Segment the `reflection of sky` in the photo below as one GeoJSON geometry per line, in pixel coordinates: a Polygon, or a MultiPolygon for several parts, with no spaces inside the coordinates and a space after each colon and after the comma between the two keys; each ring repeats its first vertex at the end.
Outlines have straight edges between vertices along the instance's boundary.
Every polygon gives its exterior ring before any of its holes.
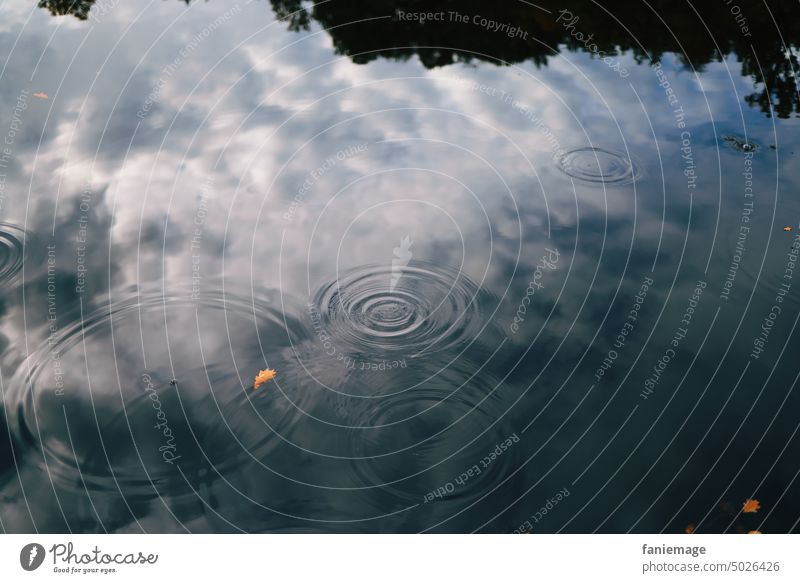
{"type": "MultiPolygon", "coordinates": [[[[761,187],[750,248],[738,285],[751,286],[771,231],[776,157],[769,145],[781,145],[778,218],[797,215],[797,203],[786,195],[796,191],[797,120],[782,120],[778,126],[741,103],[752,82],[740,75],[734,56],[695,75],[667,55],[663,66],[687,116],[699,181],[692,200],[688,196],[674,114],[652,69],[621,56],[631,76],[624,80],[584,53],[562,53],[547,66],[458,66],[427,70],[415,58],[405,62],[378,60],[365,67],[333,54],[329,36],[317,28],[302,34],[287,32],[262,3],[250,3],[201,42],[171,74],[163,72],[199,30],[231,8],[225,3],[155,3],[139,17],[139,6],[120,4],[98,22],[52,17],[28,3],[16,2],[6,9],[0,28],[0,50],[9,55],[0,89],[4,103],[14,103],[22,88],[49,93],[49,100],[29,99],[8,180],[3,220],[26,225],[43,240],[58,242],[60,270],[73,271],[79,200],[88,180],[94,194],[89,226],[91,290],[102,297],[131,284],[166,280],[189,284],[192,271],[192,236],[200,236],[202,284],[222,273],[239,288],[277,288],[303,297],[344,270],[369,263],[389,264],[400,238],[411,236],[415,258],[458,268],[504,299],[497,321],[508,323],[546,246],[558,245],[564,266],[541,294],[549,307],[564,288],[543,339],[592,338],[622,280],[633,291],[655,260],[657,278],[667,289],[684,257],[663,337],[668,337],[686,296],[711,256],[709,296],[717,294],[736,241],[731,229],[740,217],[742,154],[716,146],[724,134],[746,134],[762,145],[753,163],[761,187]],[[644,174],[634,187],[606,188],[574,182],[558,170],[544,126],[565,150],[590,144],[630,153],[644,174]],[[284,218],[304,181],[338,151],[366,143],[366,151],[347,157],[317,177],[288,222],[284,218]],[[500,98],[470,89],[472,81],[511,94],[543,122],[539,128],[500,98]],[[137,115],[160,80],[164,83],[151,110],[141,118],[137,115]],[[691,208],[690,242],[684,245],[691,208]],[[197,215],[202,200],[208,213],[197,215]]],[[[15,310],[5,323],[5,334],[17,337],[32,326],[15,310]]],[[[785,258],[780,251],[767,258],[766,272],[778,275],[785,258]]],[[[579,358],[585,346],[567,343],[568,358],[579,358]]],[[[0,131],[9,126],[8,107],[0,111],[0,131]]],[[[519,342],[529,342],[538,330],[533,326],[519,342]]],[[[28,339],[33,347],[45,337],[28,339]]]]}
{"type": "MultiPolygon", "coordinates": [[[[616,276],[594,280],[594,288],[614,292],[633,236],[640,264],[649,264],[661,238],[661,255],[674,265],[680,256],[689,208],[674,116],[652,70],[621,57],[632,76],[624,80],[585,53],[564,53],[540,70],[532,65],[424,68],[417,63],[380,60],[364,67],[332,54],[328,36],[317,28],[309,34],[290,33],[258,4],[245,5],[184,57],[180,56],[194,34],[231,8],[214,4],[156,5],[137,18],[139,8],[120,5],[94,24],[17,7],[8,20],[31,19],[7,65],[6,78],[24,80],[41,53],[30,88],[50,93],[50,101],[29,100],[24,132],[15,145],[15,158],[22,166],[8,187],[30,194],[27,213],[39,231],[51,220],[64,223],[65,239],[75,226],[77,200],[88,181],[106,196],[95,196],[89,239],[110,243],[115,270],[112,287],[167,278],[188,281],[191,271],[191,243],[202,193],[209,211],[202,224],[202,276],[209,277],[223,272],[234,281],[306,294],[340,270],[371,262],[388,263],[400,238],[411,235],[415,257],[463,268],[471,276],[502,295],[519,256],[519,274],[531,272],[550,234],[571,255],[576,225],[582,225],[568,291],[559,301],[562,308],[583,297],[605,240],[603,272],[616,276]],[[633,187],[603,189],[570,182],[553,164],[554,150],[591,144],[631,153],[643,168],[644,178],[633,187]],[[288,222],[283,219],[304,181],[331,156],[362,143],[368,150],[337,163],[315,180],[288,222]],[[541,121],[538,126],[502,98],[510,94],[541,121]],[[156,87],[162,87],[143,120],[136,116],[156,87]],[[473,82],[506,93],[495,96],[471,88],[473,82]],[[164,72],[177,57],[178,68],[164,72]],[[629,220],[635,209],[636,233],[629,220]]],[[[775,142],[769,125],[752,110],[737,107],[730,90],[744,96],[749,84],[732,62],[711,65],[697,78],[668,56],[663,65],[686,113],[701,181],[692,208],[694,235],[709,251],[719,198],[719,171],[713,132],[743,134],[742,117],[749,133],[765,145],[775,142]]],[[[26,210],[19,196],[6,204],[7,219],[23,223],[26,210]]],[[[93,259],[93,277],[107,279],[107,253],[99,248],[93,259]]],[[[740,158],[723,150],[723,177],[740,158]]],[[[10,84],[4,84],[6,102],[18,91],[10,84]]],[[[512,284],[523,293],[526,274],[512,284]]],[[[75,261],[63,253],[66,271],[75,261]]],[[[723,215],[739,210],[723,204],[723,215]]]]}
{"type": "MultiPolygon", "coordinates": [[[[486,267],[490,226],[497,256],[515,260],[519,244],[517,208],[525,225],[523,249],[543,240],[547,228],[568,229],[607,213],[609,220],[629,217],[634,205],[632,189],[578,188],[578,210],[569,180],[553,167],[553,149],[593,144],[629,152],[644,166],[646,178],[636,185],[637,236],[651,238],[660,230],[662,202],[658,153],[662,158],[670,210],[682,217],[689,205],[680,173],[679,138],[671,111],[652,71],[622,57],[632,75],[625,81],[584,53],[564,53],[546,68],[479,66],[426,70],[417,63],[380,60],[366,67],[332,55],[328,36],[320,29],[304,35],[287,32],[260,4],[245,5],[183,58],[180,53],[198,30],[231,9],[220,4],[181,6],[166,4],[150,9],[137,21],[138,8],[119,6],[93,24],[20,9],[10,20],[32,19],[8,65],[7,78],[24,79],[31,57],[45,49],[30,87],[51,93],[50,102],[30,100],[25,137],[18,140],[16,155],[25,167],[13,186],[30,193],[33,209],[59,195],[58,217],[70,215],[68,199],[83,189],[89,176],[96,187],[109,186],[103,206],[113,215],[112,254],[119,261],[139,241],[139,261],[124,262],[124,281],[159,277],[164,218],[169,213],[167,272],[185,277],[191,266],[187,253],[200,190],[211,176],[210,216],[203,228],[203,243],[209,246],[202,270],[210,274],[222,269],[213,252],[225,244],[225,273],[238,279],[277,273],[282,232],[282,286],[304,291],[306,266],[315,275],[311,287],[341,267],[389,260],[398,239],[414,232],[416,256],[458,265],[479,279],[486,267]],[[369,144],[368,151],[337,165],[312,185],[285,233],[282,217],[308,174],[339,150],[361,143],[369,144]],[[543,124],[540,128],[503,100],[469,88],[473,81],[506,92],[530,110],[543,124]],[[164,83],[144,120],[136,115],[160,80],[164,83]],[[162,69],[178,57],[180,65],[169,73],[162,69]],[[655,126],[660,152],[656,150],[650,125],[655,126]],[[341,238],[350,223],[352,237],[341,238]],[[548,143],[545,129],[558,140],[548,143]]],[[[749,133],[770,144],[769,128],[754,112],[732,104],[731,86],[742,96],[750,83],[736,73],[735,63],[713,64],[697,80],[668,57],[664,67],[692,126],[703,128],[694,138],[705,196],[695,197],[695,217],[714,222],[718,176],[711,118],[720,133],[742,133],[741,115],[747,119],[749,133]]],[[[668,224],[665,237],[682,235],[684,223],[668,224]]],[[[25,215],[17,202],[7,208],[17,221],[25,215]]],[[[6,83],[6,100],[15,89],[6,83]]]]}
{"type": "MultiPolygon", "coordinates": [[[[332,58],[328,38],[322,31],[300,36],[268,22],[269,12],[258,5],[246,5],[234,19],[237,35],[231,36],[224,24],[199,45],[170,76],[161,72],[190,40],[192,33],[224,12],[223,5],[193,5],[188,9],[168,4],[153,10],[128,28],[125,22],[135,15],[132,7],[120,6],[92,26],[34,11],[23,35],[25,51],[16,51],[9,62],[8,78],[24,79],[32,58],[56,31],[30,86],[51,93],[50,102],[32,100],[26,120],[27,140],[19,139],[16,152],[25,169],[16,186],[30,191],[33,204],[56,193],[66,198],[81,190],[90,175],[95,185],[110,184],[108,205],[114,207],[114,242],[128,242],[138,233],[142,215],[160,225],[169,210],[171,228],[181,230],[196,211],[196,196],[206,175],[214,175],[213,210],[223,212],[218,224],[206,224],[207,237],[228,223],[230,257],[248,259],[256,212],[261,211],[259,229],[275,230],[288,202],[311,170],[343,147],[359,143],[414,138],[433,139],[464,148],[485,159],[509,183],[521,212],[545,225],[543,194],[527,160],[541,179],[554,225],[573,225],[576,218],[570,182],[553,168],[550,146],[541,131],[501,100],[468,89],[472,80],[508,92],[536,113],[565,148],[592,143],[632,152],[645,160],[648,180],[637,185],[642,221],[659,220],[658,204],[648,213],[646,192],[657,191],[659,170],[648,120],[629,85],[584,54],[564,54],[544,70],[532,66],[424,69],[414,62],[379,61],[368,67],[354,65],[346,58],[332,58]],[[161,76],[166,80],[152,111],[142,121],[135,115],[161,76]],[[449,113],[404,109],[434,106],[449,113]],[[169,32],[148,22],[171,23],[169,32]],[[326,133],[306,144],[318,131],[326,133]],[[72,48],[82,45],[75,59],[72,48]]],[[[512,205],[500,182],[467,153],[416,142],[402,149],[373,144],[364,160],[351,160],[331,170],[306,198],[297,219],[314,218],[329,195],[364,173],[394,167],[428,167],[466,183],[484,205],[512,205]]],[[[730,106],[730,84],[743,96],[749,82],[734,72],[731,82],[723,65],[709,66],[699,82],[669,61],[665,67],[693,126],[704,127],[703,144],[711,145],[709,113],[699,86],[704,86],[719,133],[742,130],[739,108],[730,106]]],[[[362,198],[366,189],[380,199],[430,197],[447,206],[443,190],[452,191],[450,206],[469,239],[486,239],[486,225],[473,204],[461,205],[466,195],[422,172],[402,172],[402,189],[393,188],[397,177],[383,177],[351,185],[329,211],[334,222],[357,215],[348,199],[362,198]]],[[[651,71],[624,59],[633,73],[630,79],[657,131],[664,161],[675,159],[667,144],[678,144],[671,113],[651,71]]],[[[632,193],[581,189],[579,213],[606,211],[628,216],[632,193]]],[[[390,206],[374,217],[387,227],[396,223],[385,245],[394,245],[394,235],[405,230],[425,231],[426,216],[438,223],[440,218],[421,208],[418,213],[393,213],[390,206]]],[[[305,254],[308,233],[301,226],[285,244],[293,263],[305,254]]],[[[323,251],[339,234],[333,233],[311,257],[317,272],[332,261],[323,251]]],[[[774,141],[752,111],[744,110],[749,126],[766,144],[774,141]]],[[[378,247],[371,258],[365,249],[344,249],[354,264],[386,257],[378,247]]],[[[277,235],[255,240],[257,254],[277,251],[277,235]]],[[[505,213],[494,213],[495,229],[512,237],[517,227],[503,222],[505,213]]],[[[666,163],[667,185],[678,184],[680,165],[666,163]]],[[[714,151],[707,151],[712,170],[716,164],[714,151]]],[[[706,184],[715,185],[718,172],[712,172],[706,184]]],[[[6,83],[6,101],[16,92],[6,83]]],[[[17,19],[28,18],[29,12],[20,10],[17,19]]]]}

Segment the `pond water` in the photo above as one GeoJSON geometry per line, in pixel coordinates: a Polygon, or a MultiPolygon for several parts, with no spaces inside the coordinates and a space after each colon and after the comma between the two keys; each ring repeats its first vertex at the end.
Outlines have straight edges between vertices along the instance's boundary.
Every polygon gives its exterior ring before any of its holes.
{"type": "Polygon", "coordinates": [[[686,532],[795,532],[800,519],[798,353],[800,214],[800,101],[796,74],[800,21],[797,3],[619,3],[607,10],[590,1],[481,3],[319,1],[151,2],[9,0],[0,27],[0,137],[0,528],[5,532],[686,532]],[[267,368],[277,375],[255,388],[255,377],[267,368]],[[758,512],[741,512],[748,499],[760,500],[758,512]]]}

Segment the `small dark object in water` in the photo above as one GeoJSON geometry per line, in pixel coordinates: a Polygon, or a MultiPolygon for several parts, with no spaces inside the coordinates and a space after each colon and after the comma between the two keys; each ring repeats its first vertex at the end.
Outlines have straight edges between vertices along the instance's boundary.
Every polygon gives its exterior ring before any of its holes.
{"type": "Polygon", "coordinates": [[[722,138],[731,148],[739,152],[750,153],[757,151],[759,149],[759,145],[755,141],[733,135],[726,135],[722,138]]]}

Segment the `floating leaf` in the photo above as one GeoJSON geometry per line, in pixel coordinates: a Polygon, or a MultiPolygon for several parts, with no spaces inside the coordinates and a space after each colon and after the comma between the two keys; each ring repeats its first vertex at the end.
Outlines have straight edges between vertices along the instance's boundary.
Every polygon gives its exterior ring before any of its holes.
{"type": "Polygon", "coordinates": [[[692,523],[685,528],[685,533],[688,534],[693,534],[695,531],[696,526],[692,523]]]}
{"type": "Polygon", "coordinates": [[[742,512],[747,513],[756,513],[760,508],[760,502],[756,499],[747,499],[743,505],[742,512]]]}
{"type": "Polygon", "coordinates": [[[271,369],[260,370],[254,381],[254,390],[256,390],[263,384],[275,378],[277,374],[275,370],[271,369]]]}
{"type": "Polygon", "coordinates": [[[46,100],[49,98],[48,94],[47,94],[43,92],[35,92],[34,94],[33,92],[33,97],[41,99],[46,100]]]}

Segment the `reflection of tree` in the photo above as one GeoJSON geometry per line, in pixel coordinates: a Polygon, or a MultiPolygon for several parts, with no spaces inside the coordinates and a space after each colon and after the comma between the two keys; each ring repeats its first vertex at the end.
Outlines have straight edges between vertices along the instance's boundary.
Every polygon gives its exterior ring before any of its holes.
{"type": "MultiPolygon", "coordinates": [[[[742,9],[748,30],[742,31],[734,15],[722,5],[693,2],[619,0],[607,11],[593,0],[572,0],[568,10],[579,19],[572,28],[568,28],[569,19],[562,15],[563,3],[552,0],[536,1],[537,5],[549,10],[550,14],[525,2],[514,0],[492,3],[481,0],[403,0],[388,2],[373,0],[316,0],[307,14],[329,32],[338,53],[350,56],[355,63],[366,63],[380,57],[405,60],[415,55],[429,68],[480,59],[500,64],[532,60],[538,65],[545,65],[549,57],[564,48],[600,55],[632,54],[638,62],[656,61],[665,53],[677,53],[684,65],[700,70],[708,63],[736,54],[742,65],[742,72],[765,86],[745,99],[768,113],[771,104],[778,116],[787,118],[792,112],[800,113],[800,101],[792,72],[798,63],[787,59],[783,43],[796,46],[800,40],[800,4],[766,0],[767,9],[763,6],[742,9]],[[475,16],[520,27],[529,34],[522,39],[487,30],[471,22],[475,16]],[[445,12],[444,20],[424,23],[399,20],[397,13],[445,12]],[[468,17],[466,23],[450,18],[451,11],[468,17]],[[581,41],[577,34],[592,35],[592,42],[581,41]]],[[[271,0],[277,14],[306,13],[297,0],[271,0]]]]}
{"type": "Polygon", "coordinates": [[[301,0],[270,0],[275,14],[278,19],[287,21],[289,24],[289,30],[296,31],[309,29],[310,18],[308,12],[301,6],[301,0]]]}
{"type": "Polygon", "coordinates": [[[310,14],[331,34],[337,52],[350,56],[356,63],[366,63],[380,57],[406,60],[416,54],[425,66],[430,68],[475,60],[511,63],[531,59],[538,64],[545,64],[548,55],[554,52],[547,45],[555,48],[561,36],[551,22],[548,30],[545,13],[529,5],[517,2],[494,5],[481,0],[468,0],[455,4],[451,2],[407,0],[399,2],[341,2],[337,1],[316,3],[310,14]],[[524,32],[529,33],[522,38],[509,38],[506,34],[486,31],[473,25],[448,18],[450,12],[472,16],[478,14],[485,18],[519,27],[524,32]],[[446,13],[441,21],[421,23],[413,20],[401,20],[397,13],[442,12],[446,13]]]}
{"type": "MultiPolygon", "coordinates": [[[[294,31],[309,29],[312,19],[326,29],[338,53],[349,56],[355,63],[367,63],[379,58],[406,60],[416,55],[426,67],[432,68],[460,62],[487,61],[499,64],[517,63],[529,60],[541,66],[562,49],[605,55],[631,54],[639,63],[657,60],[665,53],[678,54],[685,66],[701,70],[707,64],[735,54],[741,63],[742,71],[764,86],[744,100],[768,113],[771,107],[781,118],[800,112],[800,101],[792,70],[798,64],[796,57],[787,58],[786,47],[800,44],[800,3],[777,0],[764,0],[764,5],[743,7],[739,23],[724,3],[658,0],[618,0],[608,10],[593,0],[571,0],[568,10],[579,19],[571,29],[563,14],[563,3],[553,0],[537,0],[536,4],[549,11],[544,11],[523,0],[502,0],[494,3],[483,0],[350,0],[270,0],[274,13],[294,31]],[[520,28],[526,34],[513,36],[484,28],[472,22],[474,16],[520,28]],[[400,13],[444,12],[443,20],[422,23],[397,17],[400,13]],[[451,12],[466,17],[466,21],[451,18],[451,12]],[[576,33],[592,37],[591,42],[582,41],[576,33]]],[[[48,8],[52,14],[71,14],[86,19],[94,0],[40,0],[39,6],[48,8]]]]}
{"type": "Polygon", "coordinates": [[[789,118],[793,112],[800,117],[800,101],[798,94],[800,85],[795,77],[795,72],[800,73],[800,63],[796,54],[790,54],[787,58],[776,61],[770,61],[767,55],[759,55],[758,60],[751,59],[742,59],[742,71],[752,76],[759,83],[763,83],[763,89],[745,97],[745,101],[752,106],[757,106],[767,115],[775,114],[778,118],[789,118]]]}
{"type": "Polygon", "coordinates": [[[71,14],[82,21],[87,19],[91,8],[96,0],[39,0],[38,7],[48,9],[53,16],[71,14]]]}

